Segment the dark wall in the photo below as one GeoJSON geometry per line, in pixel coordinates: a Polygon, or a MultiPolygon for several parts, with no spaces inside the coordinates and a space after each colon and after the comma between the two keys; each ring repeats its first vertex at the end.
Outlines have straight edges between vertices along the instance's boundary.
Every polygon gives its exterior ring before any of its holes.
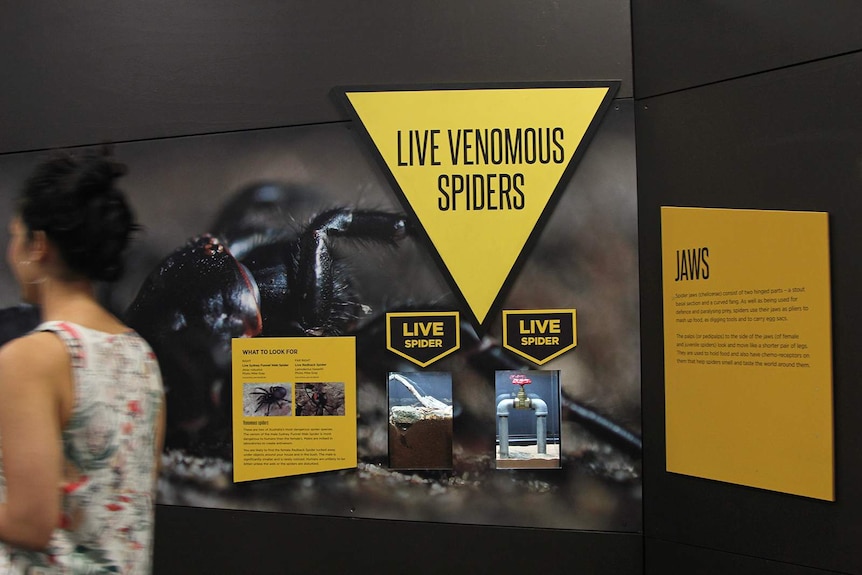
{"type": "Polygon", "coordinates": [[[581,532],[543,529],[521,529],[467,525],[370,520],[174,507],[160,507],[157,512],[157,529],[154,574],[231,574],[329,573],[342,574],[365,573],[397,574],[484,573],[574,573],[620,575],[642,573],[642,535],[581,532]]]}
{"type": "Polygon", "coordinates": [[[629,0],[562,2],[551,1],[481,0],[462,7],[458,2],[381,0],[377,2],[255,0],[243,2],[224,0],[151,0],[147,2],[92,0],[57,2],[39,0],[24,3],[3,2],[0,6],[0,71],[4,79],[0,105],[0,153],[105,141],[118,141],[345,120],[347,116],[333,105],[328,93],[334,85],[393,83],[542,81],[606,79],[623,80],[618,98],[632,97],[629,0]]]}
{"type": "Polygon", "coordinates": [[[862,320],[857,300],[861,272],[854,255],[862,239],[858,222],[862,209],[862,107],[862,37],[858,32],[862,6],[851,2],[786,2],[779,5],[736,1],[717,3],[668,2],[658,3],[633,1],[637,136],[642,329],[642,368],[645,453],[645,532],[646,572],[733,573],[862,573],[862,498],[857,487],[862,480],[862,463],[857,446],[862,433],[862,421],[856,413],[862,402],[858,326],[862,320]],[[667,473],[665,467],[660,228],[661,205],[827,211],[830,215],[833,318],[836,502],[830,503],[667,473]]]}
{"type": "Polygon", "coordinates": [[[678,0],[655,2],[632,0],[632,9],[636,94],[639,99],[734,78],[814,61],[860,50],[860,36],[857,25],[862,19],[862,4],[853,0],[785,0],[779,3],[736,0],[709,3],[678,0]]]}
{"type": "MultiPolygon", "coordinates": [[[[769,573],[862,572],[859,486],[862,472],[854,447],[862,428],[854,409],[860,402],[856,287],[859,273],[853,251],[860,243],[858,223],[862,153],[860,4],[854,1],[757,3],[735,0],[720,3],[631,1],[631,27],[628,1],[530,2],[480,0],[467,5],[385,0],[377,3],[253,1],[117,2],[75,0],[62,3],[39,1],[0,5],[0,153],[74,145],[345,120],[327,96],[332,85],[428,82],[623,79],[619,98],[637,96],[646,488],[645,543],[648,572],[769,573]],[[833,275],[837,502],[826,503],[669,474],[664,471],[659,205],[664,204],[822,210],[831,212],[833,275]],[[632,90],[632,27],[636,92],[632,90]]],[[[501,528],[423,524],[164,507],[158,509],[156,573],[243,572],[251,560],[254,572],[397,570],[410,561],[418,573],[449,567],[485,572],[519,565],[523,551],[505,552],[495,544],[501,528]],[[327,551],[329,542],[342,546],[344,555],[327,551]],[[440,550],[429,561],[426,549],[440,550]]],[[[551,553],[533,553],[531,566],[556,570],[561,562],[587,573],[638,573],[641,567],[641,536],[516,529],[510,540],[551,553]]]]}
{"type": "MultiPolygon", "coordinates": [[[[238,3],[225,0],[148,1],[69,0],[61,3],[37,0],[28,3],[0,3],[0,154],[69,146],[344,121],[347,116],[333,105],[328,92],[336,85],[365,84],[595,80],[622,80],[618,98],[632,98],[630,6],[628,0],[553,1],[481,0],[464,4],[458,2],[382,0],[378,2],[252,0],[238,3]]],[[[503,534],[511,544],[500,548],[501,528],[349,519],[158,506],[155,562],[156,574],[180,573],[385,572],[507,572],[515,566],[553,572],[563,565],[577,572],[628,575],[642,572],[641,535],[545,530],[512,529],[503,534]]]]}

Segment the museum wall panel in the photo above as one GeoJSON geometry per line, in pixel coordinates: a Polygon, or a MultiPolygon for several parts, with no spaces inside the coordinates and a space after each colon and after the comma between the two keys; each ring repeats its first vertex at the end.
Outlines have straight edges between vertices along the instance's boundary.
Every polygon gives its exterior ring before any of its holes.
{"type": "MultiPolygon", "coordinates": [[[[443,569],[501,572],[514,568],[555,571],[562,565],[594,574],[635,575],[642,572],[642,492],[640,484],[637,263],[630,2],[485,2],[468,6],[387,2],[368,5],[333,2],[304,3],[257,0],[240,4],[225,2],[38,2],[0,8],[0,72],[10,81],[0,93],[0,176],[4,199],[44,149],[112,142],[132,165],[127,185],[149,232],[136,257],[131,285],[112,292],[112,302],[128,302],[151,266],[191,235],[206,232],[234,192],[290,176],[291,214],[297,221],[323,203],[373,203],[376,209],[394,209],[394,196],[353,133],[346,111],[332,99],[332,87],[350,85],[508,82],[619,81],[617,97],[580,168],[527,269],[530,274],[558,275],[534,291],[524,282],[512,290],[522,302],[559,284],[563,302],[595,301],[597,312],[585,316],[578,350],[599,377],[583,378],[587,397],[634,431],[635,451],[621,455],[586,435],[568,453],[585,464],[531,474],[529,480],[509,480],[521,472],[500,471],[502,479],[489,481],[509,494],[477,489],[462,512],[434,497],[446,475],[381,474],[378,437],[362,470],[378,497],[345,502],[347,480],[324,472],[302,480],[247,485],[224,491],[224,453],[207,452],[171,459],[173,474],[165,479],[157,512],[156,573],[309,572],[438,572],[443,569]],[[394,479],[421,495],[400,504],[386,482],[394,479]],[[475,505],[497,498],[501,511],[475,505]],[[576,229],[580,238],[562,238],[576,229]]],[[[369,285],[402,286],[384,277],[383,255],[359,270],[369,285]]],[[[406,247],[401,260],[414,268],[428,264],[428,256],[406,247]]],[[[438,277],[421,283],[427,294],[443,287],[438,277]]],[[[4,282],[0,295],[4,307],[15,297],[4,282]]],[[[382,289],[375,306],[390,296],[382,289]]]]}
{"type": "Polygon", "coordinates": [[[158,510],[154,572],[158,574],[211,573],[253,573],[262,575],[299,572],[324,573],[406,573],[427,574],[445,572],[469,573],[539,571],[557,572],[561,565],[575,572],[612,575],[642,573],[642,537],[638,534],[590,533],[542,529],[527,530],[497,527],[371,520],[162,506],[158,510]]]}
{"type": "Polygon", "coordinates": [[[5,3],[0,10],[0,71],[9,79],[0,110],[0,153],[112,141],[123,141],[338,121],[348,118],[328,96],[335,85],[582,80],[607,79],[623,81],[619,97],[632,97],[629,1],[542,2],[472,2],[470,7],[429,1],[406,3],[388,0],[370,6],[331,0],[313,3],[266,0],[239,3],[222,0],[178,2],[159,0],[144,2],[77,1],[5,3]]]}
{"type": "Polygon", "coordinates": [[[717,2],[692,2],[684,0],[653,2],[634,0],[632,4],[634,67],[637,98],[644,98],[852,52],[861,49],[857,23],[862,19],[862,5],[851,0],[831,0],[819,2],[792,0],[778,4],[740,0],[717,2]]]}
{"type": "Polygon", "coordinates": [[[645,575],[658,575],[675,572],[695,573],[701,575],[824,575],[836,572],[805,567],[756,557],[724,552],[650,538],[645,540],[645,575]]]}
{"type": "MultiPolygon", "coordinates": [[[[856,103],[862,93],[862,55],[857,52],[702,86],[677,85],[679,92],[636,99],[642,328],[642,367],[645,449],[645,523],[647,572],[661,572],[661,564],[705,565],[714,550],[785,563],[782,572],[794,573],[803,567],[847,573],[862,573],[862,556],[856,543],[862,535],[862,501],[855,486],[862,480],[862,466],[856,448],[862,429],[856,412],[862,398],[855,380],[860,368],[858,332],[861,311],[857,301],[860,267],[848,264],[861,240],[859,228],[862,143],[862,116],[856,103]],[[828,212],[831,249],[833,377],[835,454],[835,502],[823,501],[667,472],[663,350],[660,206],[818,211],[828,212]]],[[[708,57],[685,52],[691,69],[716,70],[708,57]]],[[[658,23],[634,19],[637,27],[658,23]]],[[[766,40],[753,46],[767,52],[766,40]]],[[[797,419],[799,427],[808,424],[804,416],[797,419]]],[[[761,415],[767,422],[772,415],[766,410],[761,415]]],[[[672,35],[672,28],[663,27],[664,34],[672,35]]],[[[658,70],[648,66],[645,75],[658,70]]]]}

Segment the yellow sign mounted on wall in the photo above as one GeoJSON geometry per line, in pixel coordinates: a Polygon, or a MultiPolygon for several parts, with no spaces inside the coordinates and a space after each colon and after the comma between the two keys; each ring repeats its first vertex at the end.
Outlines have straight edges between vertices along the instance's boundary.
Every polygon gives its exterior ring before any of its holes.
{"type": "Polygon", "coordinates": [[[618,82],[583,82],[538,86],[451,87],[432,89],[342,89],[345,103],[366,131],[407,211],[421,228],[453,290],[460,296],[477,324],[485,324],[501,302],[507,286],[555,206],[555,195],[568,180],[618,87],[618,82]]]}
{"type": "Polygon", "coordinates": [[[233,473],[234,483],[353,468],[357,466],[356,340],[352,337],[270,337],[238,338],[232,339],[232,385],[233,473]]]}
{"type": "Polygon", "coordinates": [[[561,310],[503,310],[503,347],[539,365],[543,365],[553,359],[574,348],[577,344],[576,321],[576,309],[561,310]]]}
{"type": "Polygon", "coordinates": [[[835,500],[834,471],[830,260],[828,214],[821,212],[661,207],[667,471],[830,501],[835,500]]]}
{"type": "Polygon", "coordinates": [[[460,320],[458,312],[423,312],[392,312],[386,314],[386,346],[388,350],[424,368],[461,348],[460,347],[460,320]]]}

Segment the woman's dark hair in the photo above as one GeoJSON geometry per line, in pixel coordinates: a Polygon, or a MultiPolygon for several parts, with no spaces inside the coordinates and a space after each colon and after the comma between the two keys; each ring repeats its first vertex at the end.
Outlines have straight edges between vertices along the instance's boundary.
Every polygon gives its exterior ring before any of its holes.
{"type": "Polygon", "coordinates": [[[116,281],[123,273],[123,254],[132,235],[139,227],[134,220],[134,216],[122,192],[115,187],[115,180],[126,173],[126,166],[113,159],[107,147],[97,151],[88,151],[78,155],[62,152],[38,165],[24,186],[19,198],[18,210],[24,224],[31,233],[41,230],[56,244],[65,263],[71,271],[96,281],[116,281]]]}

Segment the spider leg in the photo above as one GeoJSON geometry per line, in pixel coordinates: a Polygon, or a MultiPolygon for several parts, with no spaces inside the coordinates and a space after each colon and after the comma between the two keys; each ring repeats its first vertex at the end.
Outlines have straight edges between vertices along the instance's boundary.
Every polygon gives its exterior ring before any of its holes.
{"type": "Polygon", "coordinates": [[[342,272],[331,254],[331,239],[338,237],[391,244],[395,244],[408,235],[407,219],[401,215],[375,211],[340,209],[334,209],[322,213],[313,219],[309,226],[298,238],[296,261],[296,277],[299,296],[299,312],[300,322],[308,335],[337,335],[343,332],[345,325],[360,313],[357,305],[349,305],[351,289],[346,274],[342,272]]]}

